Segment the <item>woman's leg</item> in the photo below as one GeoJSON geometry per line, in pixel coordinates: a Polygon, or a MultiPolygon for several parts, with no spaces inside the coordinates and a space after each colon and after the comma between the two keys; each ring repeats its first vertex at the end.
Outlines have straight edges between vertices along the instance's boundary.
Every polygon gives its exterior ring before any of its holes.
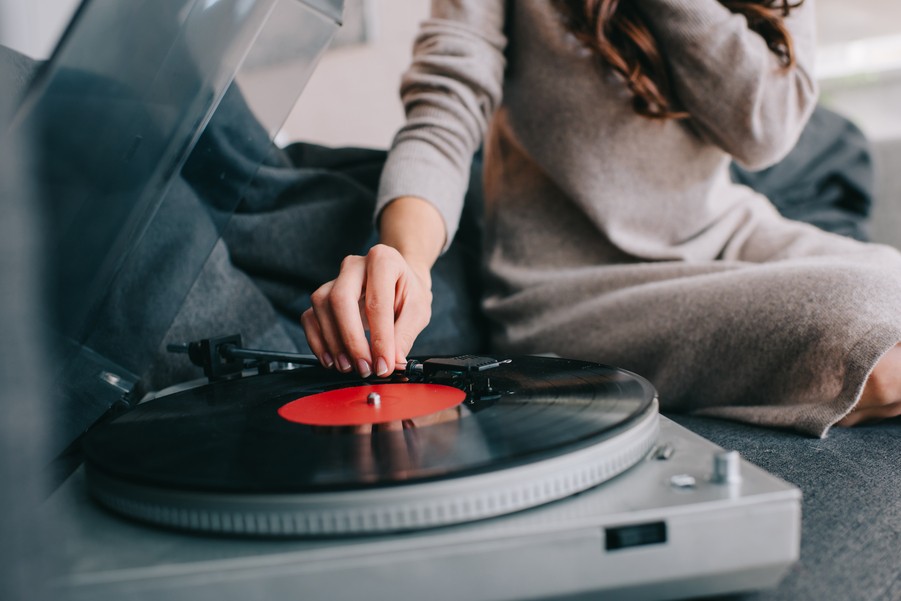
{"type": "Polygon", "coordinates": [[[901,257],[889,249],[859,244],[844,257],[811,257],[762,263],[719,261],[700,263],[669,262],[600,267],[547,274],[547,283],[501,298],[487,298],[486,309],[497,326],[495,344],[501,350],[513,353],[555,352],[559,355],[617,365],[646,376],[659,390],[663,410],[723,417],[768,426],[789,427],[820,437],[847,415],[849,424],[890,414],[900,396],[892,396],[899,387],[896,369],[901,329],[901,257]]]}

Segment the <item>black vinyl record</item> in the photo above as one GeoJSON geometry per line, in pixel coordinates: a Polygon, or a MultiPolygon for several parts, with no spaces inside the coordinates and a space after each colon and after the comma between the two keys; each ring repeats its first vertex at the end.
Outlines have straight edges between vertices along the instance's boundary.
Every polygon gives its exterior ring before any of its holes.
{"type": "Polygon", "coordinates": [[[270,536],[338,536],[395,532],[463,523],[506,514],[561,499],[606,481],[640,461],[655,444],[658,427],[656,393],[648,381],[617,368],[579,361],[534,357],[520,357],[488,362],[496,367],[484,370],[435,369],[435,359],[424,362],[422,374],[366,381],[317,366],[208,384],[148,401],[91,432],[84,444],[88,490],[97,501],[120,514],[166,527],[233,535],[270,536]]]}
{"type": "Polygon", "coordinates": [[[656,394],[648,382],[620,369],[579,361],[536,357],[521,357],[477,377],[476,383],[451,380],[450,385],[475,387],[460,405],[431,415],[368,426],[325,426],[296,423],[279,416],[279,409],[294,400],[325,391],[358,387],[370,382],[315,367],[209,384],[144,403],[93,432],[84,443],[88,466],[115,478],[146,485],[184,490],[236,493],[310,493],[397,485],[469,475],[529,463],[591,445],[617,432],[646,411],[656,394]]]}

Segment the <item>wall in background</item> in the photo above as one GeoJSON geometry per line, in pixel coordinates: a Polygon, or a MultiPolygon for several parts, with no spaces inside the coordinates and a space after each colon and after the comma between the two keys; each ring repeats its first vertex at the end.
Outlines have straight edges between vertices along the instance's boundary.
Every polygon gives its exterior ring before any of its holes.
{"type": "MultiPolygon", "coordinates": [[[[429,0],[346,0],[345,29],[321,62],[299,103],[287,121],[280,137],[281,141],[300,139],[336,146],[353,145],[385,148],[404,118],[397,92],[401,75],[409,62],[412,45],[419,22],[428,15],[429,0]]],[[[817,0],[822,68],[845,70],[846,75],[824,82],[824,101],[857,121],[871,138],[901,138],[901,113],[897,109],[901,88],[901,5],[898,0],[817,0]],[[874,56],[890,67],[877,73],[867,72],[865,67],[874,56]],[[894,73],[891,64],[899,66],[894,73]]],[[[0,43],[39,58],[47,57],[80,0],[0,0],[0,43]]],[[[279,86],[288,72],[277,67],[259,70],[252,76],[262,79],[265,85],[279,86]]],[[[290,43],[290,32],[286,32],[286,41],[290,43]]]]}
{"type": "MultiPolygon", "coordinates": [[[[282,140],[301,138],[334,145],[387,146],[402,117],[397,91],[400,75],[409,60],[412,42],[418,24],[428,13],[429,0],[346,0],[345,26],[336,38],[335,43],[314,75],[300,104],[289,119],[283,134],[282,140]]],[[[47,58],[81,0],[0,0],[0,43],[35,58],[47,58]]],[[[278,86],[289,71],[276,67],[269,69],[258,69],[255,76],[272,86],[278,86]]],[[[283,48],[273,48],[273,55],[279,57],[283,50],[290,50],[290,32],[286,32],[283,48]]]]}
{"type": "MultiPolygon", "coordinates": [[[[283,130],[282,141],[301,139],[336,146],[350,145],[383,148],[388,146],[403,117],[398,91],[401,75],[409,64],[413,41],[420,22],[428,16],[430,0],[372,0],[370,8],[371,38],[367,45],[339,47],[326,53],[283,130]]],[[[268,75],[277,81],[278,73],[268,75]]]]}
{"type": "MultiPolygon", "coordinates": [[[[429,0],[372,0],[373,40],[370,45],[337,49],[327,53],[283,130],[282,140],[301,139],[332,145],[355,145],[386,147],[403,118],[397,91],[401,74],[408,64],[418,23],[428,15],[429,0]]],[[[890,62],[894,60],[901,71],[901,0],[817,0],[818,30],[823,61],[833,65],[863,58],[864,62],[877,51],[890,62]],[[889,41],[875,46],[848,44],[875,38],[889,41]]],[[[901,89],[901,77],[896,73],[883,72],[878,74],[859,72],[828,85],[823,99],[837,109],[853,117],[871,137],[901,137],[901,111],[897,110],[901,89]]]]}
{"type": "Polygon", "coordinates": [[[7,46],[34,58],[47,58],[53,49],[63,30],[80,2],[80,0],[0,0],[0,44],[7,46]]]}
{"type": "MultiPolygon", "coordinates": [[[[0,0],[0,44],[35,58],[44,58],[48,57],[81,0],[0,0]]],[[[373,33],[373,0],[345,0],[346,10],[344,25],[335,40],[335,46],[367,42],[373,33]]],[[[290,32],[286,31],[284,37],[271,50],[276,59],[287,53],[296,52],[297,44],[290,36],[290,32]]]]}

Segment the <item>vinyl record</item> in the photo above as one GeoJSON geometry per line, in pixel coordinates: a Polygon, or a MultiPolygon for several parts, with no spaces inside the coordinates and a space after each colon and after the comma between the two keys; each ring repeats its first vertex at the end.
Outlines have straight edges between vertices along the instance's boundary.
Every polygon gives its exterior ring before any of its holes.
{"type": "Polygon", "coordinates": [[[424,382],[410,382],[399,376],[386,380],[365,380],[314,367],[214,383],[146,402],[93,432],[84,443],[90,492],[102,503],[122,513],[156,523],[195,530],[259,535],[328,535],[394,531],[456,523],[514,511],[553,500],[593,486],[629,467],[646,453],[656,438],[656,395],[650,383],[628,372],[588,362],[521,356],[506,364],[468,378],[445,374],[424,382]]]}

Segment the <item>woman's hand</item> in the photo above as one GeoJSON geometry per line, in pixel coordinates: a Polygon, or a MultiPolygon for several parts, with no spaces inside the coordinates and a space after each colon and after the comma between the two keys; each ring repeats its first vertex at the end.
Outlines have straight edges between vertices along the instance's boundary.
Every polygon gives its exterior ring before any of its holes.
{"type": "Polygon", "coordinates": [[[349,256],[344,259],[338,277],[322,286],[312,294],[312,308],[303,313],[301,320],[309,345],[324,367],[334,367],[346,373],[354,369],[364,378],[373,373],[382,377],[394,371],[396,364],[404,364],[415,339],[428,323],[431,315],[431,285],[428,269],[415,270],[395,248],[380,244],[373,247],[366,256],[349,256]],[[370,332],[370,342],[365,335],[367,328],[370,332]]]}
{"type": "Polygon", "coordinates": [[[344,259],[338,277],[317,289],[312,296],[312,308],[303,313],[301,320],[311,350],[325,367],[335,367],[345,374],[355,369],[362,377],[390,375],[398,364],[403,365],[414,341],[430,320],[432,299],[430,269],[442,249],[446,235],[443,219],[434,207],[422,199],[411,197],[402,197],[390,203],[381,213],[380,232],[383,243],[373,247],[366,256],[349,256],[344,259]],[[370,340],[366,338],[365,331],[370,331],[370,340]]]}

